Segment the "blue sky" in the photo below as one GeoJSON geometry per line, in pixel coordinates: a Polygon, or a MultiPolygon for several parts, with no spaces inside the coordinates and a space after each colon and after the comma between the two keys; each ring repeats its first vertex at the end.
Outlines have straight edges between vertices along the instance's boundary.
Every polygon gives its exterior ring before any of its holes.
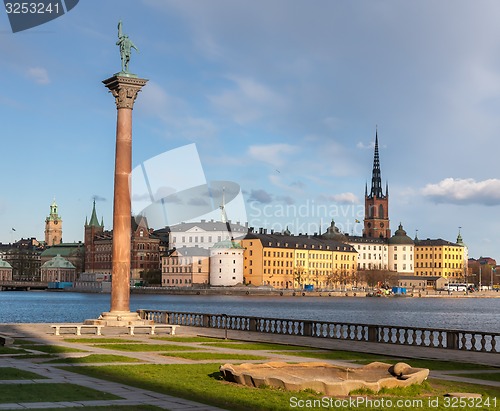
{"type": "Polygon", "coordinates": [[[91,211],[93,197],[107,229],[111,227],[116,112],[113,99],[101,82],[121,69],[117,45],[117,20],[123,20],[124,30],[140,50],[132,55],[130,71],[150,80],[138,98],[134,109],[133,160],[134,167],[165,151],[195,143],[207,181],[228,180],[240,185],[250,225],[279,229],[288,226],[294,233],[324,231],[332,217],[342,230],[359,234],[361,227],[353,222],[363,217],[364,186],[371,177],[375,131],[378,126],[382,179],[389,182],[391,228],[394,232],[401,221],[410,236],[456,240],[459,225],[472,257],[487,255],[498,259],[500,182],[496,158],[500,142],[500,3],[493,1],[331,1],[273,0],[268,2],[165,0],[82,0],[71,12],[42,26],[12,34],[6,14],[0,12],[0,114],[2,141],[2,190],[0,194],[0,241],[5,243],[24,237],[43,239],[44,221],[55,196],[62,217],[65,242],[83,240],[83,223],[91,211]]]}

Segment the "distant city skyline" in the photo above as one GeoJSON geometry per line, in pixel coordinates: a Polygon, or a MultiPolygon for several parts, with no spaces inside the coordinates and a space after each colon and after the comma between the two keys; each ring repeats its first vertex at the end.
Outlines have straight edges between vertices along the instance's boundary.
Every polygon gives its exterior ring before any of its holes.
{"type": "Polygon", "coordinates": [[[43,25],[12,34],[6,13],[0,13],[0,71],[5,79],[0,95],[0,110],[2,121],[2,172],[4,176],[0,198],[0,241],[6,243],[29,237],[44,238],[44,225],[55,197],[63,223],[63,241],[83,241],[85,217],[90,217],[94,197],[106,229],[111,229],[116,108],[102,81],[120,70],[120,55],[116,44],[118,20],[141,52],[132,54],[129,70],[149,80],[134,107],[133,158],[134,168],[160,153],[196,143],[206,181],[232,181],[240,186],[250,226],[314,233],[327,228],[332,218],[343,232],[361,235],[365,184],[370,183],[375,132],[378,128],[382,181],[389,184],[391,230],[401,222],[410,237],[455,240],[459,229],[472,257],[498,257],[500,182],[494,156],[500,146],[500,26],[497,21],[500,3],[457,1],[403,3],[395,0],[346,2],[319,0],[315,2],[277,0],[271,3],[215,0],[208,2],[156,0],[81,2],[69,13],[43,25]]]}

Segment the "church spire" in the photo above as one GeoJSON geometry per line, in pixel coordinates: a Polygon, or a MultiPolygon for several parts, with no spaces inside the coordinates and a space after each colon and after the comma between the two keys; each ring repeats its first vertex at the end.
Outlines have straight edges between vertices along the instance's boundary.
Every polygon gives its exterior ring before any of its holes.
{"type": "Polygon", "coordinates": [[[95,200],[94,198],[93,204],[93,208],[89,224],[87,225],[92,226],[100,226],[97,216],[95,206],[95,200]]]}
{"type": "Polygon", "coordinates": [[[386,198],[383,194],[382,187],[380,164],[378,144],[378,130],[376,130],[376,134],[374,154],[372,177],[371,191],[369,197],[372,198],[376,197],[377,198],[386,198]]]}

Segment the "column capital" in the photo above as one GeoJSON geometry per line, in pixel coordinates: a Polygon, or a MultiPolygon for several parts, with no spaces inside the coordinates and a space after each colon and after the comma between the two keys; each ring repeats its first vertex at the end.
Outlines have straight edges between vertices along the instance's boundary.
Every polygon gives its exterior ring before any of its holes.
{"type": "Polygon", "coordinates": [[[117,109],[125,108],[129,109],[133,109],[133,106],[138,93],[147,82],[149,80],[133,77],[116,75],[103,81],[103,83],[110,91],[115,98],[116,105],[117,109]]]}

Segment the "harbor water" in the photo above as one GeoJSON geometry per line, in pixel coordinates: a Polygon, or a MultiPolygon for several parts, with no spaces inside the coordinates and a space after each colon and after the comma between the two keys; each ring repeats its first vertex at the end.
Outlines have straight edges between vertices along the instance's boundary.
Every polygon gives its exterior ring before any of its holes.
{"type": "MultiPolygon", "coordinates": [[[[166,310],[170,311],[255,316],[273,318],[315,320],[350,323],[405,326],[491,332],[500,332],[500,298],[371,298],[349,297],[284,297],[241,296],[163,295],[131,294],[130,311],[143,309],[166,310]]],[[[110,295],[67,292],[25,291],[2,291],[0,295],[0,323],[34,323],[79,322],[97,317],[110,309],[110,295]]]]}

